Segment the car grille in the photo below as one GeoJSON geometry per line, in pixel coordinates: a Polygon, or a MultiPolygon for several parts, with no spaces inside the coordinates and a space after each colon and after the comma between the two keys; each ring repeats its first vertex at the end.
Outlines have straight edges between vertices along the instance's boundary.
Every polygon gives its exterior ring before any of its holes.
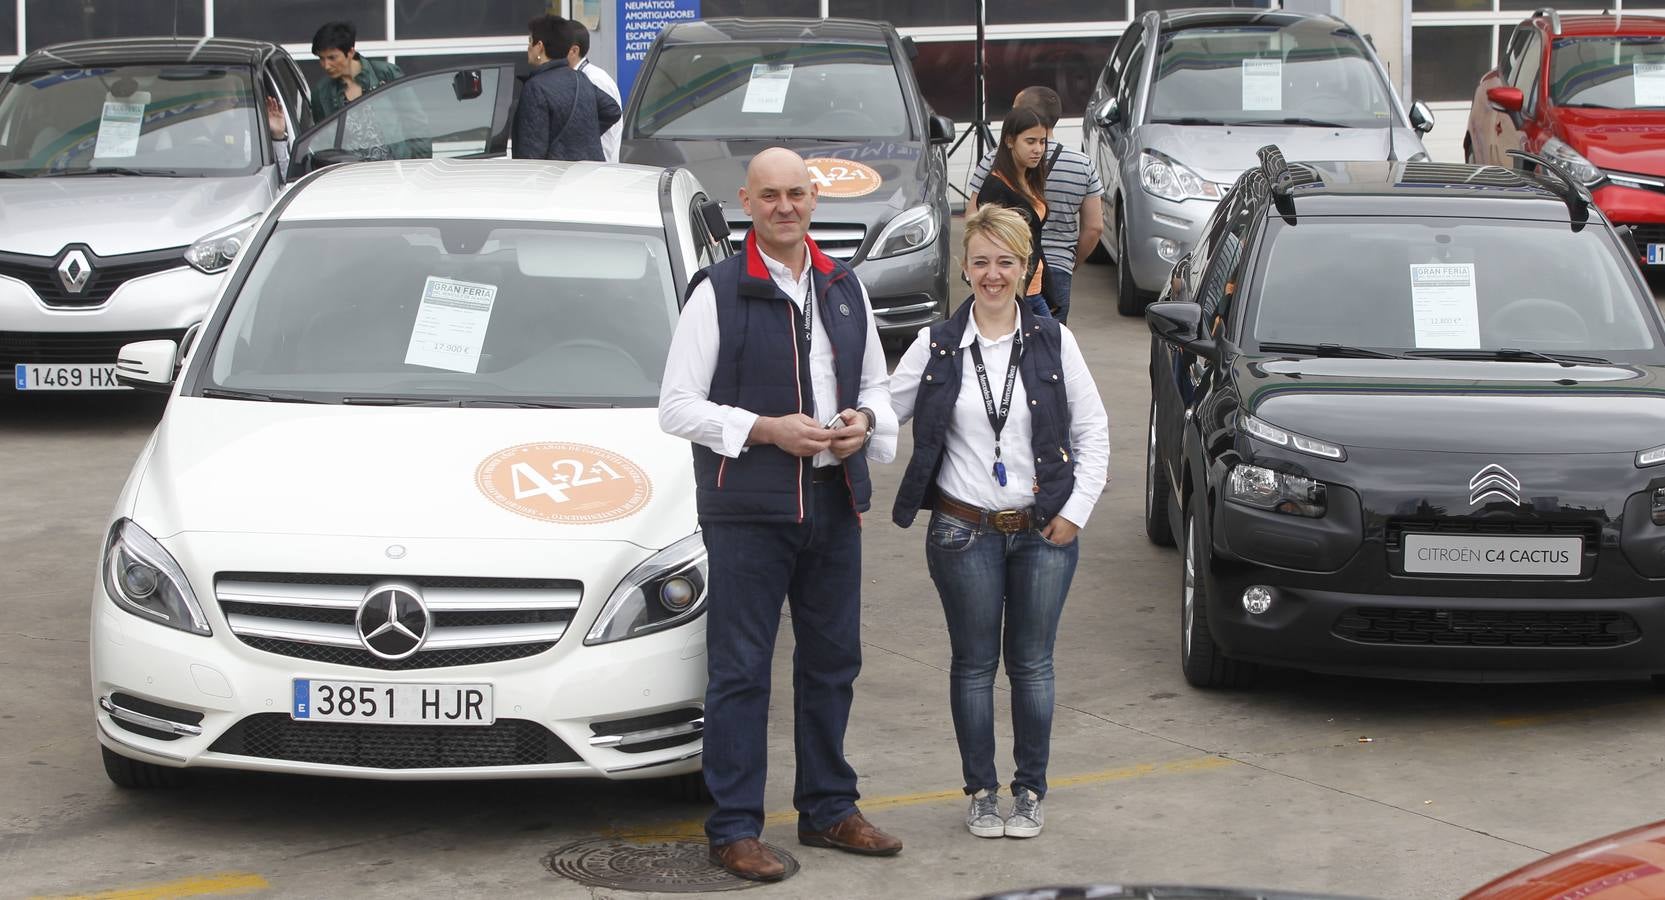
{"type": "Polygon", "coordinates": [[[1646,245],[1652,243],[1665,243],[1665,224],[1632,224],[1630,226],[1636,240],[1645,253],[1646,245]]]}
{"type": "Polygon", "coordinates": [[[57,269],[61,257],[43,257],[0,252],[0,275],[25,282],[47,306],[57,308],[86,308],[99,306],[107,302],[116,290],[132,279],[186,266],[183,256],[186,247],[136,254],[101,258],[82,248],[90,264],[91,274],[80,293],[71,293],[63,288],[57,269]]]}
{"type": "MultiPolygon", "coordinates": [[[[857,255],[865,238],[866,229],[863,224],[817,224],[809,229],[809,236],[823,253],[832,258],[849,261],[857,255]]],[[[736,252],[743,252],[745,240],[749,226],[744,223],[731,223],[730,244],[736,252]]]]}
{"type": "Polygon", "coordinates": [[[548,579],[402,577],[396,580],[418,586],[434,623],[420,651],[402,659],[387,660],[368,651],[354,625],[358,609],[370,586],[386,580],[380,576],[226,572],[216,576],[215,595],[232,633],[245,645],[261,651],[320,663],[393,671],[486,664],[529,657],[552,649],[567,630],[580,602],[583,588],[578,582],[548,579]]]}
{"type": "Polygon", "coordinates": [[[184,330],[160,331],[110,332],[0,332],[0,365],[24,363],[74,364],[79,363],[115,363],[121,347],[129,343],[152,340],[171,340],[181,342],[184,330]]]}
{"type": "Polygon", "coordinates": [[[1344,639],[1371,644],[1442,646],[1540,647],[1549,648],[1586,647],[1614,647],[1633,643],[1642,637],[1638,624],[1625,613],[1597,611],[1455,610],[1420,608],[1403,609],[1360,607],[1348,610],[1337,619],[1332,633],[1344,639]]]}
{"type": "Polygon", "coordinates": [[[1583,548],[1586,555],[1598,552],[1601,527],[1600,522],[1588,521],[1493,520],[1481,519],[1439,518],[1419,519],[1397,518],[1387,521],[1385,536],[1387,548],[1391,551],[1401,551],[1404,534],[1415,533],[1580,537],[1584,540],[1583,548]]]}
{"type": "Polygon", "coordinates": [[[535,722],[504,718],[489,726],[438,726],[308,722],[297,722],[284,713],[263,713],[245,717],[214,742],[210,751],[239,756],[365,768],[396,769],[531,766],[580,761],[580,757],[554,734],[535,722]]]}

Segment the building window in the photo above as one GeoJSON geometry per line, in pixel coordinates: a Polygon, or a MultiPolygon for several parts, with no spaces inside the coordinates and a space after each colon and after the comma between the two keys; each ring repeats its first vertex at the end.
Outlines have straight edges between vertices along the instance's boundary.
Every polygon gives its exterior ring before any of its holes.
{"type": "MultiPolygon", "coordinates": [[[[348,21],[354,25],[359,43],[387,39],[386,3],[382,0],[250,0],[213,0],[216,35],[305,45],[309,47],[318,28],[329,21],[348,21]]],[[[30,25],[32,32],[33,14],[31,10],[30,25]]]]}
{"type": "MultiPolygon", "coordinates": [[[[911,0],[901,3],[890,0],[829,0],[828,16],[888,21],[898,28],[959,26],[971,28],[975,26],[975,4],[969,0],[911,0]]],[[[991,8],[988,13],[989,22],[996,21],[991,8]]]]}
{"type": "MultiPolygon", "coordinates": [[[[1116,36],[1101,37],[986,41],[986,66],[987,114],[995,130],[1010,108],[1012,98],[1022,89],[1035,84],[1050,87],[1059,92],[1065,117],[1082,117],[1087,101],[1115,43],[1116,36]]],[[[974,41],[919,42],[919,57],[913,62],[923,93],[934,110],[965,124],[974,117],[972,80],[974,41]]]]}
{"type": "MultiPolygon", "coordinates": [[[[1041,3],[1030,0],[987,0],[986,12],[988,24],[1016,24],[1102,22],[1106,20],[1124,20],[1128,14],[1126,0],[1051,0],[1041,3]]],[[[961,2],[960,6],[970,8],[972,4],[961,2]]],[[[961,12],[962,17],[970,19],[969,13],[961,12]]]]}
{"type": "Polygon", "coordinates": [[[550,11],[550,0],[469,0],[465,3],[454,0],[397,0],[395,8],[395,34],[398,39],[411,39],[519,35],[527,32],[526,25],[531,18],[550,11]]]}
{"type": "MultiPolygon", "coordinates": [[[[744,16],[751,17],[766,17],[779,16],[819,18],[821,14],[820,0],[702,0],[700,7],[701,18],[710,18],[744,16]]],[[[834,12],[833,15],[850,15],[846,13],[834,12]]]]}
{"type": "MultiPolygon", "coordinates": [[[[203,3],[168,0],[26,0],[27,34],[23,37],[27,47],[33,49],[56,43],[93,38],[175,34],[201,36],[205,28],[203,3]]],[[[0,15],[12,15],[11,29],[15,31],[15,14],[9,9],[0,9],[0,15]]]]}
{"type": "Polygon", "coordinates": [[[1493,26],[1419,26],[1412,29],[1412,88],[1415,98],[1427,101],[1466,101],[1472,99],[1480,78],[1492,65],[1493,26]]]}
{"type": "Polygon", "coordinates": [[[1258,0],[1258,2],[1233,2],[1233,0],[1135,0],[1135,14],[1139,15],[1149,11],[1165,11],[1195,8],[1225,8],[1241,6],[1258,7],[1270,7],[1278,5],[1270,0],[1258,0]]]}
{"type": "Polygon", "coordinates": [[[16,54],[21,53],[16,32],[16,17],[13,9],[0,5],[0,56],[16,54]]]}
{"type": "Polygon", "coordinates": [[[472,65],[488,66],[495,65],[508,65],[524,69],[528,69],[526,56],[524,52],[514,53],[489,53],[445,55],[401,55],[396,59],[396,63],[406,76],[455,66],[472,65]]]}

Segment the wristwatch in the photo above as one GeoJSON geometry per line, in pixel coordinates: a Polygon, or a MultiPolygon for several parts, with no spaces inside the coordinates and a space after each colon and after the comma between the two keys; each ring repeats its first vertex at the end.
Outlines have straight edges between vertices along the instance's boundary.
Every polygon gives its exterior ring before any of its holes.
{"type": "Polygon", "coordinates": [[[866,416],[867,424],[864,441],[862,446],[864,450],[870,442],[874,434],[876,422],[876,416],[870,408],[866,407],[861,407],[856,410],[866,416]]]}

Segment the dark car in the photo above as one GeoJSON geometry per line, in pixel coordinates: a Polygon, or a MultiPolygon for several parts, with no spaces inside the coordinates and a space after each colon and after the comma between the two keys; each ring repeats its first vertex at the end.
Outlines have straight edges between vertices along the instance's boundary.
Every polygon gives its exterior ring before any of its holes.
{"type": "Polygon", "coordinates": [[[1560,680],[1647,676],[1665,671],[1665,417],[1665,333],[1627,236],[1607,223],[1584,189],[1554,162],[1536,157],[1537,175],[1500,167],[1401,162],[1285,163],[1274,148],[1264,149],[1262,166],[1241,176],[1147,318],[1153,331],[1145,525],[1152,541],[1182,544],[1182,660],[1185,678],[1197,687],[1243,683],[1259,663],[1381,676],[1444,680],[1560,680]]]}
{"type": "Polygon", "coordinates": [[[621,162],[689,168],[715,197],[726,198],[733,242],[741,243],[750,224],[735,199],[751,157],[770,146],[786,146],[805,157],[821,194],[809,236],[828,255],[851,263],[868,291],[881,334],[904,339],[947,314],[949,266],[946,146],[955,135],[952,121],[933,113],[923,98],[911,65],[912,47],[887,23],[839,19],[715,19],[674,25],[662,31],[647,55],[624,115],[621,162]]]}

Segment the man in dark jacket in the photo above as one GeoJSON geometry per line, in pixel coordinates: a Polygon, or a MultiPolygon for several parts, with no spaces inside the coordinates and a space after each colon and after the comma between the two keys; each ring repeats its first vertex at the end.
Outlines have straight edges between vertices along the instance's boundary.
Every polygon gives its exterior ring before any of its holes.
{"type": "Polygon", "coordinates": [[[512,151],[514,158],[605,161],[600,135],[621,118],[620,106],[569,66],[567,52],[576,45],[568,19],[546,14],[529,21],[528,61],[534,68],[524,84],[515,116],[512,151]]]}

